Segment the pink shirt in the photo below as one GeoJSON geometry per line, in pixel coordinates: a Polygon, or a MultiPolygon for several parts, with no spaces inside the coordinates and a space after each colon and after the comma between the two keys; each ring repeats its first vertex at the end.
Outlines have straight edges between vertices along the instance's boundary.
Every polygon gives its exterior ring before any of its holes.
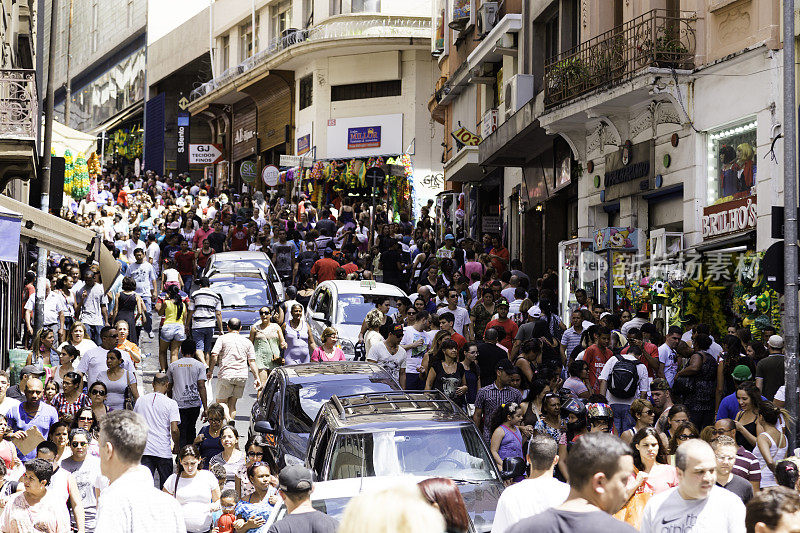
{"type": "Polygon", "coordinates": [[[332,355],[330,355],[323,350],[322,347],[317,347],[314,351],[311,356],[311,361],[323,361],[321,362],[330,361],[344,361],[345,357],[342,350],[338,347],[334,347],[334,351],[332,355]]]}

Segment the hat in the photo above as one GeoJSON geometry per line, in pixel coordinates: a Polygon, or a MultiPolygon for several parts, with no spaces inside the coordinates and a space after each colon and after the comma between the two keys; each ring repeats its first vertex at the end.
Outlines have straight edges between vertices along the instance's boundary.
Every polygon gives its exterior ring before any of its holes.
{"type": "Polygon", "coordinates": [[[600,316],[600,318],[601,320],[607,316],[611,316],[611,313],[609,312],[603,312],[600,316]]]}
{"type": "Polygon", "coordinates": [[[453,234],[449,233],[445,235],[445,240],[455,240],[455,238],[453,234]]]}
{"type": "Polygon", "coordinates": [[[44,370],[35,365],[28,365],[23,367],[20,371],[20,379],[25,375],[29,374],[37,376],[43,376],[47,373],[44,370]]]}
{"type": "Polygon", "coordinates": [[[180,228],[180,224],[178,221],[174,221],[170,223],[169,223],[167,227],[172,230],[176,230],[180,228]]]}
{"type": "Polygon", "coordinates": [[[669,391],[670,389],[668,381],[664,378],[654,378],[650,386],[650,391],[669,391]]]}
{"type": "Polygon", "coordinates": [[[290,493],[295,493],[309,491],[312,487],[312,475],[310,470],[300,465],[285,466],[279,473],[279,486],[280,490],[290,493]]]}
{"type": "Polygon", "coordinates": [[[767,343],[769,347],[776,349],[783,349],[784,345],[784,339],[779,335],[773,335],[769,337],[769,338],[767,343]]]}
{"type": "Polygon", "coordinates": [[[397,323],[393,325],[389,331],[390,334],[393,334],[401,338],[403,337],[404,333],[404,328],[402,324],[398,323],[397,323]]]}
{"type": "Polygon", "coordinates": [[[740,382],[747,381],[752,379],[752,373],[749,367],[745,365],[737,365],[732,372],[731,376],[735,381],[740,382]]]}
{"type": "Polygon", "coordinates": [[[541,317],[541,311],[538,305],[534,305],[528,310],[528,314],[532,317],[537,319],[541,317]]]}
{"type": "Polygon", "coordinates": [[[518,373],[517,367],[513,365],[510,360],[506,359],[502,359],[497,362],[496,366],[496,370],[500,370],[508,374],[514,374],[518,373]]]}
{"type": "Polygon", "coordinates": [[[509,303],[507,299],[505,298],[501,298],[496,302],[496,306],[502,306],[509,307],[509,303]]]}

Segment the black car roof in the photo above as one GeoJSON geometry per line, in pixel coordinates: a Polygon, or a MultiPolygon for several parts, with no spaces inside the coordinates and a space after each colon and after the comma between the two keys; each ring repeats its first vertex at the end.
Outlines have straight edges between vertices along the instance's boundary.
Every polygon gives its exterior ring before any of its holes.
{"type": "Polygon", "coordinates": [[[439,390],[425,391],[402,391],[377,392],[344,396],[334,396],[322,407],[338,427],[399,425],[406,422],[416,425],[436,425],[442,423],[469,423],[471,419],[439,390]]]}
{"type": "Polygon", "coordinates": [[[280,367],[275,370],[284,375],[287,380],[293,383],[301,383],[339,380],[357,378],[361,379],[370,377],[388,380],[394,382],[390,374],[377,364],[365,362],[351,361],[341,361],[337,362],[317,362],[280,367]]]}

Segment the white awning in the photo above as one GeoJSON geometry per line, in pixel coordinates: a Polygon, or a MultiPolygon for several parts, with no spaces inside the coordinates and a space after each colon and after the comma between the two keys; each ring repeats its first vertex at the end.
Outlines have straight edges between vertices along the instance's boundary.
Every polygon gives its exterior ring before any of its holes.
{"type": "Polygon", "coordinates": [[[498,62],[502,61],[502,54],[506,51],[502,49],[502,37],[507,33],[516,33],[520,31],[522,27],[522,16],[519,14],[507,14],[497,23],[481,42],[469,55],[467,59],[467,64],[470,71],[478,67],[485,62],[498,62]]]}
{"type": "Polygon", "coordinates": [[[39,245],[50,251],[84,261],[90,254],[95,233],[61,218],[42,211],[4,195],[0,195],[0,208],[22,214],[21,236],[28,239],[36,239],[39,245]]]}

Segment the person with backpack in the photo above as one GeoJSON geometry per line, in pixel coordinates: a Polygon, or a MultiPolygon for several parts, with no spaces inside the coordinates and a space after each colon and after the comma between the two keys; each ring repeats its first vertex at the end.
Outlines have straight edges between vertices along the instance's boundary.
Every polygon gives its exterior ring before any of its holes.
{"type": "Polygon", "coordinates": [[[616,350],[613,356],[605,363],[599,377],[600,389],[600,394],[605,395],[614,415],[614,427],[618,435],[635,425],[629,410],[635,398],[646,398],[649,391],[649,380],[646,365],[642,364],[639,359],[641,353],[639,347],[632,347],[625,355],[616,350]]]}
{"type": "Polygon", "coordinates": [[[315,262],[318,259],[313,237],[308,237],[307,240],[306,250],[299,253],[297,257],[297,270],[294,282],[296,286],[300,287],[304,286],[305,282],[311,275],[311,271],[315,262]]]}

